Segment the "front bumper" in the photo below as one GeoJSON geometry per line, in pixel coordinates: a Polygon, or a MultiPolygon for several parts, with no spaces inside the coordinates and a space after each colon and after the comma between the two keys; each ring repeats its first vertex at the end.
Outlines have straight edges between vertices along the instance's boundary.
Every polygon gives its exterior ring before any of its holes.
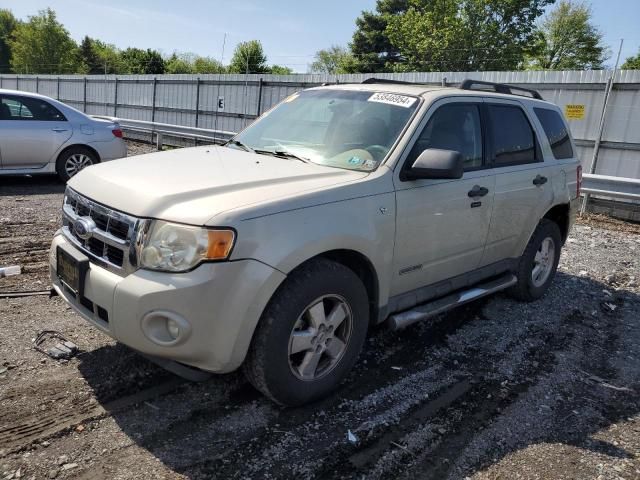
{"type": "Polygon", "coordinates": [[[282,273],[258,261],[250,260],[204,264],[189,273],[175,274],[139,270],[123,278],[91,262],[85,280],[83,298],[78,298],[60,282],[56,270],[56,251],[58,246],[71,251],[79,251],[59,232],[53,239],[50,258],[50,271],[53,288],[77,313],[105,333],[133,349],[149,355],[179,362],[208,371],[221,373],[235,370],[244,360],[254,330],[266,304],[285,277],[282,273]],[[188,334],[170,345],[152,340],[146,320],[156,312],[168,313],[188,323],[188,334]]]}

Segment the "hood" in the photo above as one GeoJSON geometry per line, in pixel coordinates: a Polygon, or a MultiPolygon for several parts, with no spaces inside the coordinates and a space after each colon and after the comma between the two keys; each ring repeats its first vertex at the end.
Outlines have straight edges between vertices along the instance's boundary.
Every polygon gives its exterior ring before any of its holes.
{"type": "Polygon", "coordinates": [[[210,219],[224,212],[253,205],[259,205],[300,194],[363,178],[367,173],[327,167],[306,163],[293,159],[286,159],[250,153],[226,147],[204,146],[143,155],[102,163],[85,169],[69,181],[69,186],[81,194],[99,203],[135,216],[154,218],[203,226],[210,219]]]}

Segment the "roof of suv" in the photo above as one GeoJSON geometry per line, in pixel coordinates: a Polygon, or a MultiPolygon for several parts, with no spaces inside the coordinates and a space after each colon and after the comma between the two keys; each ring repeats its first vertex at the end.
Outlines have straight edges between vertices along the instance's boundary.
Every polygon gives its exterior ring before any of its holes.
{"type": "Polygon", "coordinates": [[[458,86],[440,86],[424,84],[396,83],[384,81],[380,83],[364,83],[334,84],[315,88],[336,88],[348,90],[353,90],[383,92],[419,96],[433,95],[437,96],[460,95],[466,95],[483,96],[507,99],[512,99],[528,100],[537,102],[550,103],[543,99],[539,99],[528,95],[521,95],[513,93],[503,93],[482,89],[463,89],[458,86]]]}

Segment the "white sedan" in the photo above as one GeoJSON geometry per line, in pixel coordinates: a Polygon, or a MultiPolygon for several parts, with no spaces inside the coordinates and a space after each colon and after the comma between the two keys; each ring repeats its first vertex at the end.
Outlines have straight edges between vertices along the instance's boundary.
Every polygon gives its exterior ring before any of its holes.
{"type": "Polygon", "coordinates": [[[69,106],[45,96],[26,92],[0,89],[0,175],[45,174],[56,174],[65,182],[85,167],[104,161],[125,157],[127,153],[126,144],[122,138],[122,132],[118,124],[111,121],[92,118],[69,106]]]}

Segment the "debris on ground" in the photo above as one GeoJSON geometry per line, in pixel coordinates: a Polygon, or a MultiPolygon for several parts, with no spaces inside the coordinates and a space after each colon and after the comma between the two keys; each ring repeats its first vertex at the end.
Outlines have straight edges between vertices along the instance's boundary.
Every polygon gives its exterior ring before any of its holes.
{"type": "Polygon", "coordinates": [[[72,358],[79,350],[76,344],[68,340],[58,332],[51,330],[46,330],[39,333],[33,340],[33,344],[35,349],[45,354],[54,359],[58,360],[63,359],[67,360],[72,358]],[[46,345],[58,340],[60,341],[51,346],[47,347],[46,345]]]}

